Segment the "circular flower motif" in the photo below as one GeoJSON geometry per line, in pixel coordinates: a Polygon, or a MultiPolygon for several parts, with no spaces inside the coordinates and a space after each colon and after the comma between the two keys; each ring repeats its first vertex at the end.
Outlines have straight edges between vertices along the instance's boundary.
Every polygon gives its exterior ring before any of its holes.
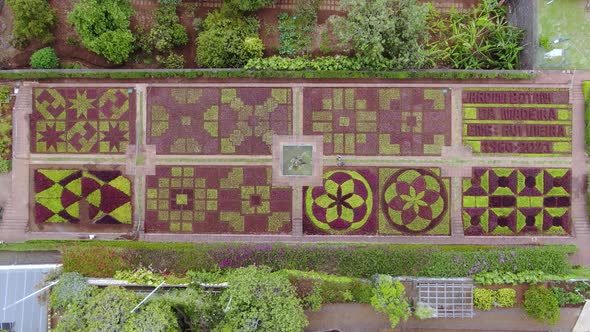
{"type": "Polygon", "coordinates": [[[399,231],[403,233],[423,233],[428,231],[437,226],[445,215],[448,206],[446,189],[439,177],[431,171],[423,169],[405,169],[397,172],[390,177],[385,184],[385,190],[383,194],[383,211],[390,224],[399,231]]]}
{"type": "Polygon", "coordinates": [[[368,220],[371,214],[373,206],[373,195],[369,184],[365,178],[357,172],[339,170],[326,173],[323,187],[309,187],[306,193],[306,214],[314,225],[320,229],[332,233],[340,234],[353,231],[362,228],[368,220]]]}

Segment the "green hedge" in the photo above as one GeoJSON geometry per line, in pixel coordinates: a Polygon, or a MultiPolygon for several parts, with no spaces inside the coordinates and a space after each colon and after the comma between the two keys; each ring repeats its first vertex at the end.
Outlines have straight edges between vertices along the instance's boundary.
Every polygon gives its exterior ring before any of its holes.
{"type": "Polygon", "coordinates": [[[207,271],[248,266],[253,264],[269,266],[275,270],[286,269],[312,270],[354,277],[369,277],[375,274],[387,274],[395,276],[458,277],[473,275],[482,271],[511,271],[516,273],[531,270],[543,271],[548,274],[565,274],[571,269],[567,255],[576,251],[575,246],[547,246],[513,247],[400,245],[326,244],[305,245],[267,244],[208,244],[116,242],[82,242],[61,246],[63,264],[65,272],[76,271],[88,276],[110,277],[118,270],[133,270],[140,266],[150,266],[154,269],[182,274],[188,270],[207,271]]]}
{"type": "Polygon", "coordinates": [[[590,154],[590,81],[586,81],[582,83],[582,87],[585,101],[585,132],[586,152],[589,156],[590,154]]]}
{"type": "Polygon", "coordinates": [[[74,70],[14,70],[0,71],[0,80],[45,79],[64,79],[69,78],[92,79],[128,79],[132,80],[146,78],[184,78],[188,79],[199,78],[212,78],[216,79],[235,78],[284,79],[439,79],[443,80],[450,79],[462,80],[473,79],[514,79],[529,80],[535,78],[535,73],[531,71],[480,71],[458,70],[426,70],[404,71],[352,71],[348,70],[322,71],[305,70],[299,71],[251,70],[238,69],[200,70],[106,70],[96,71],[74,70]]]}

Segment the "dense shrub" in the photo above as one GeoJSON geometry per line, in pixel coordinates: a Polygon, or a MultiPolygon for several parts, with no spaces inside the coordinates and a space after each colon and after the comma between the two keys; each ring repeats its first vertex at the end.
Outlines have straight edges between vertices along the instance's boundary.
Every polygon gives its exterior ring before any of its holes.
{"type": "Polygon", "coordinates": [[[158,3],[162,5],[172,5],[176,6],[180,4],[183,1],[181,0],[158,0],[158,3]]]}
{"type": "Polygon", "coordinates": [[[536,283],[545,279],[545,274],[541,271],[525,271],[518,273],[513,273],[508,271],[500,272],[496,270],[490,271],[481,272],[473,276],[475,282],[479,284],[485,285],[502,284],[512,284],[514,285],[526,283],[536,283]]]}
{"type": "Polygon", "coordinates": [[[567,291],[559,287],[551,287],[550,289],[557,300],[559,307],[564,307],[568,305],[576,305],[581,304],[585,302],[585,296],[574,291],[572,292],[567,291]]]}
{"type": "Polygon", "coordinates": [[[224,331],[244,331],[248,330],[297,332],[302,331],[308,322],[299,301],[295,295],[295,290],[286,278],[277,274],[270,273],[270,269],[251,266],[245,268],[241,268],[234,271],[228,276],[229,288],[223,292],[220,298],[220,303],[227,304],[227,310],[224,318],[217,330],[224,331]]]}
{"type": "Polygon", "coordinates": [[[373,295],[371,299],[371,304],[376,311],[388,315],[390,322],[391,328],[395,328],[400,321],[401,320],[407,320],[409,317],[411,312],[410,307],[405,294],[405,288],[401,282],[392,279],[391,277],[382,275],[377,278],[375,286],[373,290],[373,295]]]}
{"type": "Polygon", "coordinates": [[[145,305],[138,310],[137,314],[133,315],[127,320],[124,323],[120,332],[144,332],[148,331],[169,332],[175,332],[180,330],[176,315],[171,307],[160,302],[152,302],[145,305]]]}
{"type": "Polygon", "coordinates": [[[21,39],[20,46],[24,46],[29,40],[37,39],[44,43],[52,41],[54,37],[50,30],[55,24],[57,20],[55,10],[51,8],[46,0],[6,0],[14,15],[14,21],[13,34],[16,39],[21,39]]]}
{"type": "Polygon", "coordinates": [[[533,286],[527,290],[524,295],[524,300],[523,307],[527,315],[543,323],[547,323],[554,326],[560,319],[560,311],[557,299],[549,289],[543,286],[533,286]]]}
{"type": "Polygon", "coordinates": [[[269,5],[277,0],[225,0],[225,3],[230,7],[242,11],[254,11],[260,9],[269,5]]]}
{"type": "Polygon", "coordinates": [[[486,0],[479,3],[477,7],[467,12],[452,11],[448,14],[442,15],[435,10],[431,9],[428,26],[434,41],[430,46],[430,61],[435,65],[449,67],[457,69],[518,69],[518,56],[523,49],[521,42],[525,32],[517,27],[509,26],[506,17],[508,6],[503,6],[495,0],[486,0]]]}
{"type": "Polygon", "coordinates": [[[475,288],[473,291],[473,297],[474,307],[479,310],[487,311],[491,310],[494,304],[495,296],[495,291],[483,288],[475,288]]]}
{"type": "Polygon", "coordinates": [[[356,55],[366,63],[379,63],[390,60],[396,68],[420,68],[424,66],[427,54],[423,47],[423,42],[428,36],[425,26],[428,9],[425,5],[418,5],[416,0],[381,0],[377,1],[365,0],[340,0],[340,9],[346,12],[346,17],[335,16],[331,20],[335,32],[344,48],[349,47],[354,51],[356,55]]]}
{"type": "Polygon", "coordinates": [[[64,273],[59,277],[59,281],[51,290],[49,301],[50,306],[54,309],[59,310],[64,310],[71,306],[78,307],[83,307],[92,297],[97,292],[97,288],[88,284],[83,276],[76,272],[64,273]]]}
{"type": "Polygon", "coordinates": [[[428,319],[432,318],[436,316],[436,312],[435,309],[428,305],[420,302],[418,302],[415,307],[413,313],[415,317],[422,320],[424,319],[428,319]]]}
{"type": "Polygon", "coordinates": [[[516,303],[516,290],[515,290],[511,288],[501,288],[496,291],[495,299],[495,303],[500,307],[507,308],[513,307],[516,303]]]}
{"type": "Polygon", "coordinates": [[[135,38],[129,29],[130,23],[130,17],[135,13],[128,0],[81,0],[74,5],[72,12],[68,12],[68,22],[73,25],[84,46],[91,51],[105,57],[108,61],[116,64],[120,64],[126,61],[133,50],[135,38]]]}
{"type": "Polygon", "coordinates": [[[240,14],[236,14],[226,7],[223,8],[209,13],[203,23],[204,30],[199,34],[197,41],[197,51],[196,62],[202,67],[220,68],[225,67],[242,67],[249,59],[262,57],[264,46],[258,35],[259,21],[252,17],[244,17],[240,14]]]}
{"type": "Polygon", "coordinates": [[[186,45],[188,42],[188,36],[186,30],[182,24],[180,24],[180,20],[177,14],[175,5],[160,5],[154,12],[156,23],[145,37],[145,41],[139,38],[141,48],[144,53],[151,54],[153,50],[163,53],[169,53],[173,48],[186,45]]]}
{"type": "Polygon", "coordinates": [[[56,54],[53,48],[47,47],[38,50],[32,54],[30,60],[30,64],[33,69],[54,69],[59,68],[59,59],[56,54]]]}
{"type": "Polygon", "coordinates": [[[104,277],[112,276],[118,270],[133,270],[140,266],[152,266],[154,270],[168,271],[181,274],[189,270],[196,271],[243,267],[254,264],[271,266],[274,270],[285,269],[313,270],[354,277],[367,277],[381,273],[395,276],[462,277],[468,276],[484,271],[520,272],[530,270],[542,271],[548,274],[564,274],[570,271],[568,254],[576,250],[574,246],[491,247],[479,246],[432,246],[410,245],[278,245],[196,244],[165,244],[134,242],[118,242],[102,244],[97,242],[81,245],[70,245],[62,248],[62,257],[65,271],[77,271],[85,275],[104,277]]]}

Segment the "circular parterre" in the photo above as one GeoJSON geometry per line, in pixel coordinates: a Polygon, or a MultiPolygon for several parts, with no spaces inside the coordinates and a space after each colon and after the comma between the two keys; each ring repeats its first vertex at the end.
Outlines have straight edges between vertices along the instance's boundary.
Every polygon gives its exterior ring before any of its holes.
{"type": "Polygon", "coordinates": [[[403,233],[424,233],[434,228],[442,221],[446,214],[448,207],[448,197],[446,188],[440,177],[431,171],[426,169],[402,169],[391,175],[385,184],[381,202],[384,215],[392,227],[403,233]]]}
{"type": "Polygon", "coordinates": [[[362,228],[367,222],[372,214],[374,199],[371,187],[367,180],[359,173],[355,171],[342,170],[330,171],[324,175],[324,186],[312,187],[307,189],[305,198],[306,202],[306,213],[313,225],[326,232],[333,234],[345,234],[362,228]]]}

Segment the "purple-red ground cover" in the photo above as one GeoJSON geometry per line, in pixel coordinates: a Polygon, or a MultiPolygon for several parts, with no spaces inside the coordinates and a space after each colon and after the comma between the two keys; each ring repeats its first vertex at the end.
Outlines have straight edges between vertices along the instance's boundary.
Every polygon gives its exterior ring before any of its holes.
{"type": "Polygon", "coordinates": [[[465,235],[566,235],[571,234],[571,170],[567,169],[539,168],[473,168],[472,177],[463,179],[463,218],[465,235]]]}
{"type": "Polygon", "coordinates": [[[35,169],[34,174],[35,206],[34,211],[34,223],[61,223],[107,225],[132,224],[132,182],[119,171],[105,170],[55,169],[35,169]]]}
{"type": "Polygon", "coordinates": [[[440,169],[416,168],[372,168],[325,169],[323,186],[303,188],[303,225],[305,234],[316,235],[360,235],[364,234],[399,235],[448,235],[450,231],[448,202],[449,196],[449,179],[440,177],[440,169]]]}
{"type": "Polygon", "coordinates": [[[264,155],[271,154],[272,135],[288,135],[292,133],[292,102],[291,89],[287,88],[150,88],[148,95],[147,134],[147,143],[156,145],[157,154],[231,154],[264,155]]]}
{"type": "Polygon", "coordinates": [[[147,232],[217,233],[253,233],[258,234],[275,233],[291,233],[292,192],[290,188],[272,186],[272,169],[268,167],[202,166],[157,166],[156,175],[147,177],[146,217],[145,228],[147,232]]]}
{"type": "Polygon", "coordinates": [[[135,143],[135,93],[132,89],[122,88],[87,88],[34,88],[33,93],[33,112],[30,119],[31,133],[31,152],[38,153],[93,153],[118,154],[125,153],[126,145],[135,143]]]}
{"type": "Polygon", "coordinates": [[[407,156],[440,155],[442,146],[449,145],[451,132],[450,89],[400,88],[304,88],[304,97],[303,134],[308,135],[324,135],[324,154],[329,155],[337,154],[346,155],[402,155],[407,156]]]}

